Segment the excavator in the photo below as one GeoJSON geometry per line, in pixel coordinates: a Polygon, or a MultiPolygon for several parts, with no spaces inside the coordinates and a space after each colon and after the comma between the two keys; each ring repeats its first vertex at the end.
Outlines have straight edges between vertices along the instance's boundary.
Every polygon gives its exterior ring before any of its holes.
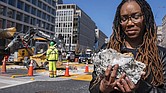
{"type": "Polygon", "coordinates": [[[5,55],[9,55],[9,50],[5,50],[5,46],[8,40],[9,39],[13,37],[16,31],[16,28],[15,27],[11,27],[9,28],[1,29],[0,27],[0,64],[2,64],[2,59],[3,59],[5,55]]]}
{"type": "MultiPolygon", "coordinates": [[[[48,63],[46,59],[46,52],[49,46],[49,42],[52,41],[56,43],[56,48],[57,46],[58,50],[62,50],[65,51],[65,44],[63,40],[52,35],[49,35],[35,28],[32,28],[24,34],[25,33],[18,33],[18,34],[14,36],[13,40],[9,43],[5,49],[6,50],[12,47],[12,45],[14,49],[12,50],[15,50],[14,53],[9,56],[9,60],[8,61],[14,62],[16,64],[22,64],[29,68],[29,65],[32,60],[33,62],[33,69],[39,68],[43,68],[48,69],[48,63]]],[[[57,68],[66,68],[64,67],[62,62],[57,62],[57,68]]]]}

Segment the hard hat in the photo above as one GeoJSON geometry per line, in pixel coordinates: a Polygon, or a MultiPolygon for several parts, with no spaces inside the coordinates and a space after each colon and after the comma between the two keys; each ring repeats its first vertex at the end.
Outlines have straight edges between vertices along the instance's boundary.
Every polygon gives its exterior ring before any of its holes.
{"type": "Polygon", "coordinates": [[[54,46],[54,42],[52,40],[50,43],[50,46],[54,46]]]}

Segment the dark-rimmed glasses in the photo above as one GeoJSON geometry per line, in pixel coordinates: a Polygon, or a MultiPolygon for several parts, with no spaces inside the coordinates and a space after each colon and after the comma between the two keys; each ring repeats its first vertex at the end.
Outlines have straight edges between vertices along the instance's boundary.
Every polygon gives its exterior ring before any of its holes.
{"type": "Polygon", "coordinates": [[[138,13],[134,14],[133,14],[129,16],[127,15],[122,15],[120,20],[121,24],[125,24],[128,23],[129,19],[133,22],[135,23],[139,22],[141,18],[143,15],[144,14],[138,13]]]}

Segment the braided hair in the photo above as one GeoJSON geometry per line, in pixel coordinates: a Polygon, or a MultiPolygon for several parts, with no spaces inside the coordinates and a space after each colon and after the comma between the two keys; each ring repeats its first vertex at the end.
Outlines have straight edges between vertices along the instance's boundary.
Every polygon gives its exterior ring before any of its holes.
{"type": "MultiPolygon", "coordinates": [[[[150,5],[145,1],[147,0],[133,0],[136,1],[141,7],[141,11],[143,12],[145,29],[144,30],[143,42],[138,50],[138,52],[135,59],[142,62],[146,64],[146,68],[144,70],[146,73],[143,78],[144,80],[147,79],[150,74],[154,75],[153,76],[151,83],[152,84],[156,86],[163,84],[164,80],[163,75],[163,68],[160,57],[159,58],[157,43],[157,28],[155,23],[153,14],[150,5]]],[[[120,49],[124,42],[123,33],[120,23],[120,12],[122,5],[126,2],[131,0],[122,0],[122,1],[117,8],[116,14],[113,23],[113,33],[110,37],[110,40],[108,44],[107,48],[112,48],[120,52],[120,49]]]]}

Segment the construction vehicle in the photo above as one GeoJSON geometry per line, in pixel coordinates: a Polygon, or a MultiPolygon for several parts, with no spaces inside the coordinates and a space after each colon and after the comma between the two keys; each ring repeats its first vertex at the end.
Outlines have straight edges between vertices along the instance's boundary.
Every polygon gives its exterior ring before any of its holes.
{"type": "Polygon", "coordinates": [[[0,27],[0,64],[2,64],[2,59],[4,58],[5,54],[6,56],[9,55],[9,50],[5,50],[5,46],[8,40],[8,39],[12,38],[16,31],[16,28],[14,27],[9,27],[11,28],[1,29],[0,27]]]}
{"type": "MultiPolygon", "coordinates": [[[[46,59],[46,52],[48,48],[48,43],[51,41],[56,42],[57,48],[63,50],[65,49],[64,46],[65,45],[63,41],[58,38],[57,38],[54,36],[45,34],[44,32],[38,30],[38,29],[33,28],[28,31],[28,32],[24,34],[20,33],[16,35],[12,41],[10,42],[6,48],[7,49],[11,47],[12,46],[18,45],[17,49],[13,49],[16,50],[13,54],[12,53],[9,59],[11,60],[13,58],[14,63],[16,64],[20,63],[24,65],[28,68],[29,68],[30,61],[33,60],[33,67],[34,69],[43,67],[47,69],[48,67],[48,63],[46,59]]],[[[62,66],[62,62],[57,62],[57,68],[65,68],[65,66],[62,66]]]]}

